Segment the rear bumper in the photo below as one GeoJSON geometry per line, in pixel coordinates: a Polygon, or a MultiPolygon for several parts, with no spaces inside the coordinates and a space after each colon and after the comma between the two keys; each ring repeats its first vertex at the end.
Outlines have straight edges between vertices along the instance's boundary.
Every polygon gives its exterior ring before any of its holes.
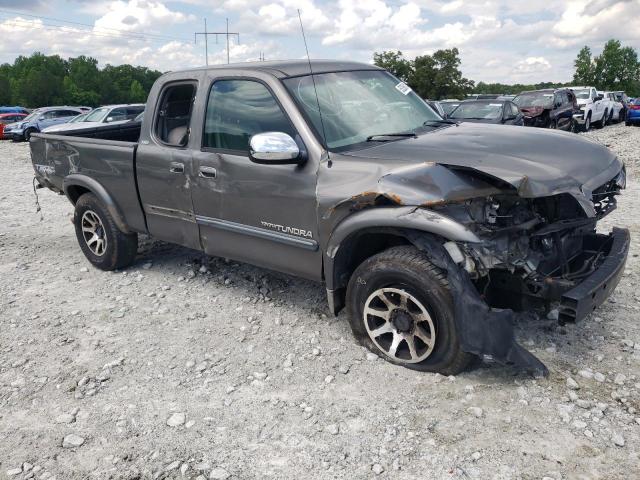
{"type": "Polygon", "coordinates": [[[609,235],[595,234],[588,240],[592,242],[591,249],[607,252],[606,257],[595,271],[576,286],[562,294],[560,302],[559,319],[560,323],[580,320],[592,312],[608,298],[619,282],[625,267],[630,241],[630,232],[626,229],[614,228],[609,235]]]}

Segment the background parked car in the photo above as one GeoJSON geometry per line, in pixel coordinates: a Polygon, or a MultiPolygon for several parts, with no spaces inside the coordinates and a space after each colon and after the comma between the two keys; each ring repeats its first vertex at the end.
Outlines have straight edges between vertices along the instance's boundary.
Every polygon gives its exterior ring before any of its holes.
{"type": "Polygon", "coordinates": [[[524,126],[523,115],[516,104],[510,101],[488,100],[474,100],[462,102],[448,117],[449,119],[467,122],[486,123],[516,125],[524,126]]]}
{"type": "Polygon", "coordinates": [[[625,120],[625,125],[629,126],[634,125],[640,125],[640,98],[637,98],[629,102],[626,119],[625,120]]]}
{"type": "Polygon", "coordinates": [[[626,114],[628,110],[629,104],[631,103],[632,99],[630,99],[624,91],[615,91],[614,93],[617,100],[623,104],[622,120],[626,119],[626,114]]]}
{"type": "Polygon", "coordinates": [[[583,131],[588,131],[593,124],[601,128],[605,126],[608,112],[606,109],[606,103],[603,97],[599,95],[594,87],[585,86],[571,88],[577,99],[579,109],[574,118],[583,131]]]}
{"type": "Polygon", "coordinates": [[[608,100],[609,116],[607,122],[610,123],[614,121],[617,122],[624,120],[624,105],[617,98],[615,92],[604,92],[603,97],[608,100]]]}
{"type": "Polygon", "coordinates": [[[21,113],[28,114],[30,113],[26,108],[18,106],[9,107],[7,106],[0,106],[0,114],[9,113],[21,113]]]}
{"type": "Polygon", "coordinates": [[[578,107],[575,96],[572,91],[566,88],[559,89],[547,89],[523,92],[517,96],[513,101],[520,109],[524,116],[524,122],[525,126],[529,126],[556,129],[560,129],[570,131],[574,129],[573,115],[578,111],[578,107]]]}
{"type": "Polygon", "coordinates": [[[47,133],[62,132],[68,130],[79,130],[84,128],[88,129],[98,127],[105,124],[115,124],[132,120],[138,115],[145,110],[145,104],[127,104],[125,105],[112,105],[100,107],[88,113],[81,121],[72,123],[69,122],[49,127],[43,130],[43,133],[47,133]]]}
{"type": "Polygon", "coordinates": [[[5,135],[10,135],[13,141],[28,141],[32,133],[40,132],[45,128],[52,125],[68,122],[72,118],[84,112],[76,107],[72,107],[64,106],[62,107],[45,107],[36,110],[22,120],[5,126],[5,135]]]}
{"type": "Polygon", "coordinates": [[[462,101],[458,100],[451,99],[448,99],[444,100],[438,101],[445,114],[447,119],[450,113],[462,103],[462,101]]]}
{"type": "Polygon", "coordinates": [[[5,137],[4,133],[4,129],[5,125],[17,122],[25,118],[28,114],[15,112],[13,113],[0,113],[0,139],[11,138],[8,136],[5,137]]]}

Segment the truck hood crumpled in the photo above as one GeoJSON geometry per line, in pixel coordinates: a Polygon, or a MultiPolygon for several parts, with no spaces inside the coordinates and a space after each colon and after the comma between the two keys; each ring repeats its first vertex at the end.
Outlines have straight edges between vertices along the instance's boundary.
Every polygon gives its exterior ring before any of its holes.
{"type": "MultiPolygon", "coordinates": [[[[614,177],[622,168],[622,162],[606,147],[577,134],[516,126],[463,123],[454,126],[446,127],[413,138],[380,144],[348,154],[373,161],[380,160],[391,168],[380,179],[378,187],[381,194],[385,194],[388,186],[394,184],[394,194],[399,195],[398,187],[402,187],[401,203],[407,205],[418,198],[429,199],[429,189],[437,188],[424,178],[433,172],[432,165],[436,164],[454,171],[464,171],[485,181],[493,179],[493,187],[501,183],[516,190],[521,197],[534,198],[566,193],[572,194],[588,213],[592,207],[589,200],[592,191],[614,177]],[[395,160],[402,166],[394,169],[390,163],[395,160]]],[[[420,205],[425,201],[412,204],[420,205]]]]}

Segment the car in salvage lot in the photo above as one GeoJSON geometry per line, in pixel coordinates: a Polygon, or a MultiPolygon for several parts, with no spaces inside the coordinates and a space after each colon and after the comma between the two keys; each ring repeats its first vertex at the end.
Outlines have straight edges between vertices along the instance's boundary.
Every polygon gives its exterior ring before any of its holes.
{"type": "Polygon", "coordinates": [[[574,115],[578,110],[578,105],[576,101],[576,97],[570,89],[564,88],[559,89],[547,89],[522,92],[512,100],[520,109],[524,116],[524,122],[525,126],[565,130],[570,131],[574,130],[574,115]]]}
{"type": "Polygon", "coordinates": [[[0,113],[0,139],[6,139],[11,137],[4,135],[4,129],[5,125],[11,124],[22,120],[28,115],[25,113],[21,113],[16,112],[12,113],[0,113]]]}
{"type": "Polygon", "coordinates": [[[5,135],[10,135],[13,141],[29,141],[31,134],[42,131],[46,127],[61,123],[65,123],[83,112],[84,111],[77,107],[61,106],[63,107],[45,107],[37,109],[20,121],[5,126],[5,135]]]}
{"type": "Polygon", "coordinates": [[[47,133],[60,132],[67,130],[72,130],[76,131],[83,128],[89,129],[102,126],[105,124],[115,124],[131,120],[144,111],[145,104],[120,104],[118,105],[110,105],[97,108],[87,114],[79,120],[51,126],[44,129],[43,132],[47,133]]]}
{"type": "Polygon", "coordinates": [[[607,101],[605,101],[603,95],[599,94],[595,88],[590,86],[576,86],[571,88],[575,95],[577,100],[579,110],[574,116],[574,120],[582,131],[589,131],[593,124],[600,128],[605,127],[608,116],[607,101]]]}
{"type": "Polygon", "coordinates": [[[84,137],[80,134],[33,134],[29,147],[38,185],[66,195],[75,208],[74,221],[79,247],[92,265],[103,270],[126,268],[136,256],[138,234],[147,234],[209,254],[245,262],[325,283],[330,312],[337,313],[346,307],[352,331],[359,342],[384,359],[409,368],[451,374],[462,371],[476,355],[544,375],[547,367],[515,341],[514,324],[519,312],[544,311],[558,305],[560,323],[579,320],[598,307],[616,287],[624,270],[630,239],[627,229],[614,228],[610,233],[596,233],[596,224],[613,210],[626,181],[625,166],[609,149],[579,136],[542,130],[443,120],[403,83],[379,67],[352,62],[312,61],[313,79],[308,61],[246,63],[167,73],[154,83],[137,142],[84,137]],[[369,114],[363,118],[359,104],[367,101],[369,114]]]}
{"type": "Polygon", "coordinates": [[[636,126],[640,125],[640,98],[629,100],[627,114],[625,120],[625,125],[630,126],[636,126]]]}
{"type": "Polygon", "coordinates": [[[524,125],[523,116],[516,104],[510,101],[492,100],[468,100],[463,102],[447,116],[448,119],[457,121],[500,124],[521,126],[524,125]]]}

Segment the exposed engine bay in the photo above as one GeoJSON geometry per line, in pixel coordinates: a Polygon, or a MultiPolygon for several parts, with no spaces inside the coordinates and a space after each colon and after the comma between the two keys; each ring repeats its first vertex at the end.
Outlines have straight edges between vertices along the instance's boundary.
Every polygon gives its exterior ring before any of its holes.
{"type": "MultiPolygon", "coordinates": [[[[512,309],[518,311],[528,310],[549,311],[569,291],[582,282],[599,268],[611,250],[613,237],[596,234],[596,222],[616,209],[616,197],[625,186],[625,171],[623,168],[617,176],[591,193],[595,215],[590,217],[572,195],[566,193],[548,197],[530,199],[508,194],[474,199],[433,209],[461,223],[478,235],[482,242],[465,244],[448,242],[445,247],[455,262],[466,270],[482,297],[491,307],[512,309]]],[[[576,319],[577,313],[561,305],[559,319],[561,323],[576,319]]]]}

